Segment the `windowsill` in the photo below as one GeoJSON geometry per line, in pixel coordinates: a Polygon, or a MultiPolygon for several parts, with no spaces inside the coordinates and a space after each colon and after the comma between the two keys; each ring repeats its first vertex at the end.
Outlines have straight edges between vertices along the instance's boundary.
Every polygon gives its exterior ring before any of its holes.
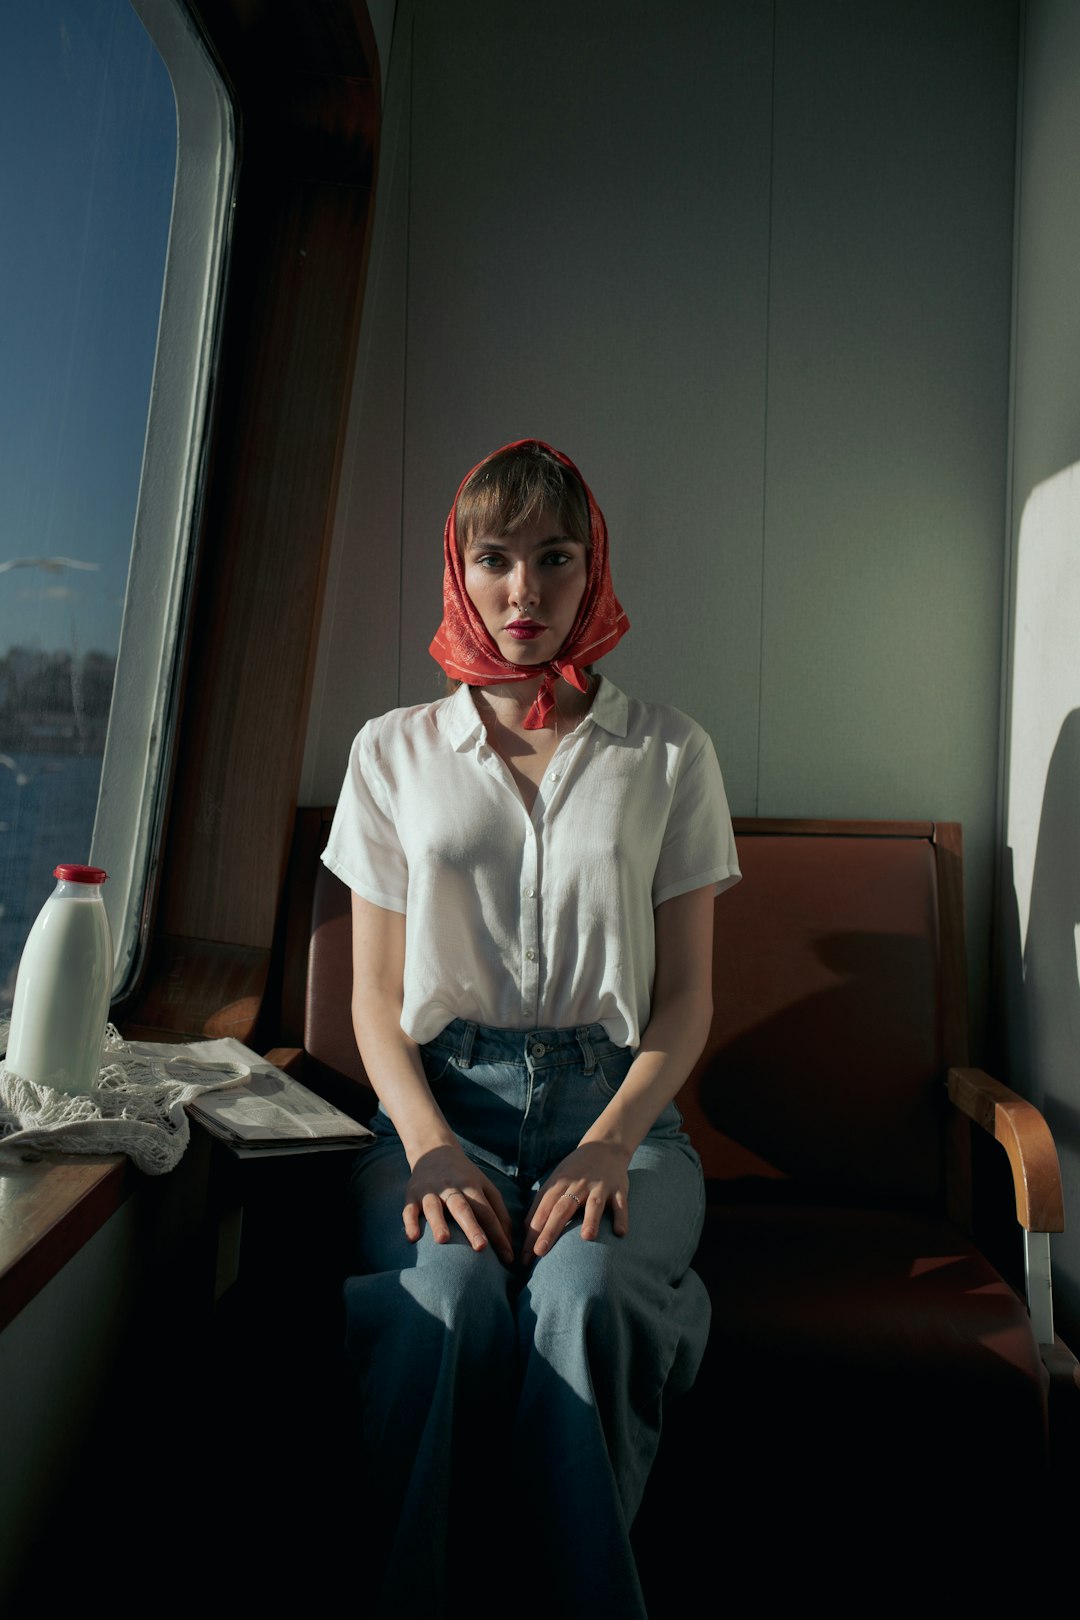
{"type": "MultiPolygon", "coordinates": [[[[1,1332],[105,1224],[146,1178],[136,1171],[125,1154],[73,1155],[49,1151],[40,1159],[0,1164],[0,1328],[1,1332]]],[[[124,1025],[124,1035],[129,1040],[168,1039],[170,1031],[124,1025]]],[[[296,1059],[298,1049],[279,1049],[269,1054],[270,1060],[286,1067],[296,1059]]],[[[180,1040],[199,1038],[179,1031],[174,1038],[180,1040]]],[[[193,1132],[201,1128],[193,1121],[193,1132]]]]}
{"type": "Polygon", "coordinates": [[[6,1327],[122,1205],[132,1188],[134,1172],[125,1155],[88,1157],[52,1154],[37,1162],[0,1164],[0,1330],[6,1327]]]}

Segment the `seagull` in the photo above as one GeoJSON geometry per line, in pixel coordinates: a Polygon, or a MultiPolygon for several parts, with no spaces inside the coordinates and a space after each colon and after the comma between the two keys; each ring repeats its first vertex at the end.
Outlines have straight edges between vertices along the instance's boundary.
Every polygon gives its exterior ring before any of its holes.
{"type": "Polygon", "coordinates": [[[36,567],[50,573],[58,573],[64,569],[99,571],[101,564],[65,557],[52,557],[44,558],[28,557],[0,561],[0,573],[18,568],[36,567]]]}

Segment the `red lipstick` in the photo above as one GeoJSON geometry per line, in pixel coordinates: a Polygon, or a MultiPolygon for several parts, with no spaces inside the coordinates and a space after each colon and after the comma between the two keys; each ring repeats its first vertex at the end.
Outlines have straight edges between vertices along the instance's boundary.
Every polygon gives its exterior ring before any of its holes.
{"type": "Polygon", "coordinates": [[[505,632],[515,639],[525,641],[532,640],[546,630],[546,626],[530,619],[519,619],[505,626],[505,632]]]}

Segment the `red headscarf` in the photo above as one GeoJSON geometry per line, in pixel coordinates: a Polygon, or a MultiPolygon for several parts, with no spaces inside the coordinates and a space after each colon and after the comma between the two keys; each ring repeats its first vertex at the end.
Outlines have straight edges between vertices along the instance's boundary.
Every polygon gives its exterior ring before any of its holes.
{"type": "Polygon", "coordinates": [[[467,474],[458,489],[444,529],[444,618],[428,650],[448,675],[469,684],[482,685],[533,679],[539,674],[544,678],[524,723],[526,730],[546,727],[554,704],[554,682],[560,675],[579,691],[587,691],[588,683],[582,668],[611,650],[630,626],[627,616],[615,596],[610,577],[606,522],[594,498],[571,459],[540,440],[517,440],[492,454],[533,444],[550,453],[578,478],[587,497],[590,534],[586,584],[573,627],[555,658],[541,665],[517,665],[503,658],[466,589],[463,558],[457,542],[455,519],[457,503],[466,482],[493,457],[487,457],[467,474]]]}

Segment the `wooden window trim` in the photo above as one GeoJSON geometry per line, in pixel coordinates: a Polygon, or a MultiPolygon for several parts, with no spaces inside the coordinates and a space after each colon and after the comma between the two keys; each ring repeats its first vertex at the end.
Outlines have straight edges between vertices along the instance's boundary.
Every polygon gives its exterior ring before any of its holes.
{"type": "MultiPolygon", "coordinates": [[[[354,370],[370,230],[380,108],[378,57],[364,0],[312,7],[308,0],[200,0],[191,6],[236,97],[242,148],[198,548],[162,854],[145,910],[143,963],[133,991],[114,1012],[127,1033],[183,1038],[218,1033],[253,1037],[263,1000],[297,797],[321,603],[354,370]]],[[[0,1328],[8,1323],[122,1204],[139,1179],[125,1158],[67,1158],[3,1167],[0,1202],[0,1328]]]]}

